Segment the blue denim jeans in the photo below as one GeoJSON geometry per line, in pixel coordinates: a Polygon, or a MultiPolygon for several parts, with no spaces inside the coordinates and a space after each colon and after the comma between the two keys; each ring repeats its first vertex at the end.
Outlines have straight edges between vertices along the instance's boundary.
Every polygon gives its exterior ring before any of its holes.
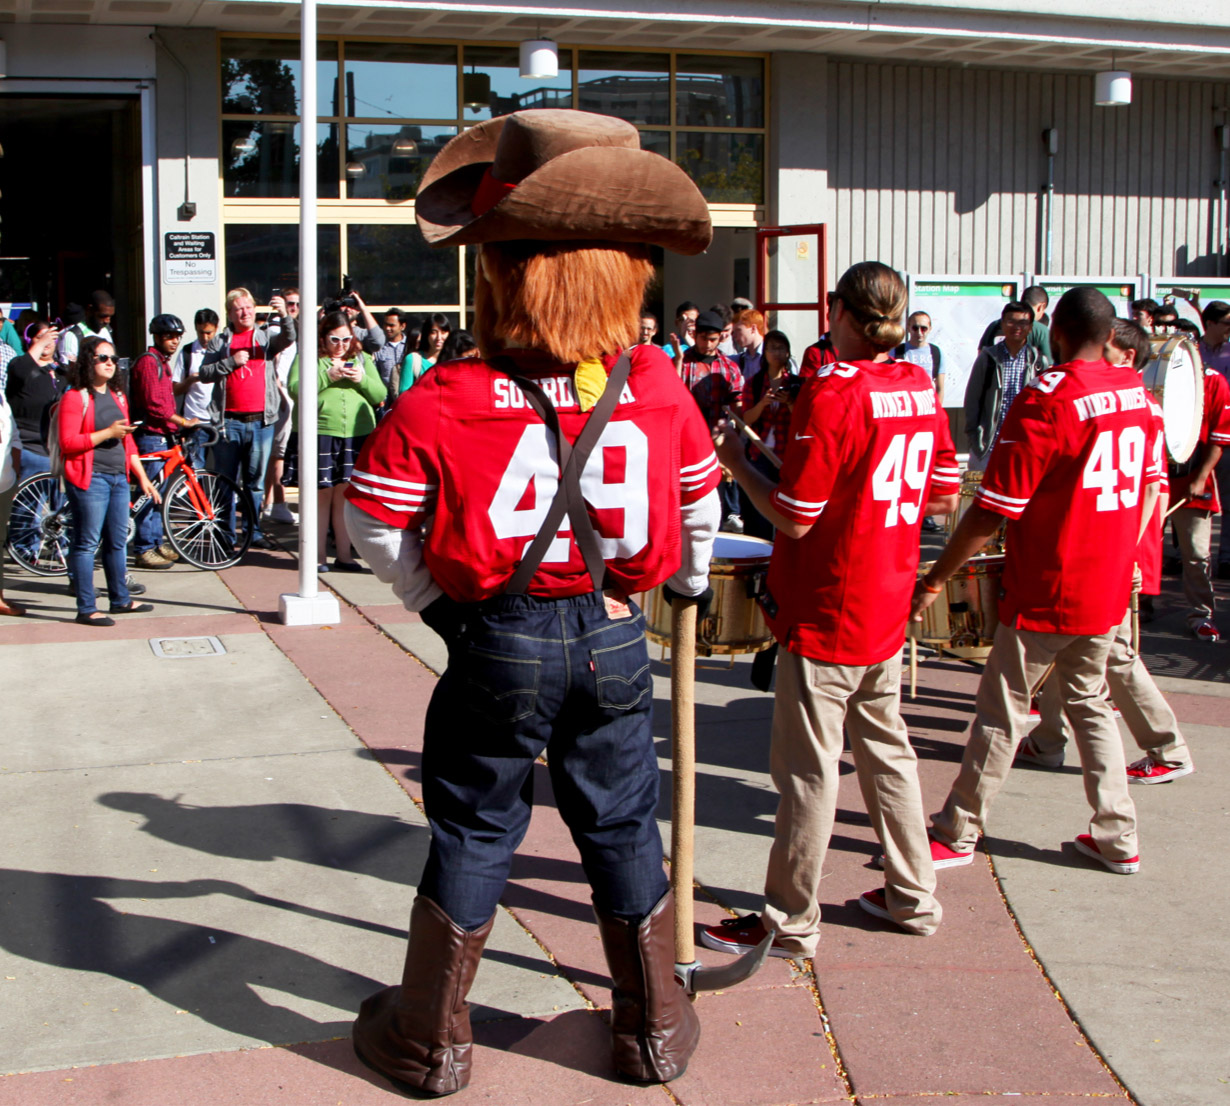
{"type": "Polygon", "coordinates": [[[46,455],[35,453],[23,447],[20,452],[21,473],[19,478],[23,479],[36,474],[50,471],[50,459],[46,455]]]}
{"type": "Polygon", "coordinates": [[[198,470],[205,467],[206,461],[205,455],[206,451],[204,443],[207,435],[207,427],[203,425],[184,432],[184,452],[189,463],[193,468],[198,470]]]}
{"type": "MultiPolygon", "coordinates": [[[[162,543],[164,536],[160,505],[154,504],[151,498],[142,506],[136,516],[133,550],[136,555],[155,549],[162,543]]],[[[143,454],[168,449],[169,443],[164,435],[152,433],[136,432],[134,438],[138,451],[143,454]]],[[[162,460],[143,462],[143,466],[150,480],[156,487],[160,485],[159,477],[165,465],[162,460]]]]}
{"type": "Polygon", "coordinates": [[[580,853],[597,909],[639,922],[666,891],[662,845],[655,818],[659,787],[659,772],[651,734],[652,682],[641,611],[631,605],[633,618],[609,620],[599,594],[568,599],[547,600],[526,596],[509,596],[459,608],[464,628],[450,644],[449,666],[438,683],[426,715],[422,794],[433,837],[419,892],[433,899],[460,926],[470,931],[486,922],[495,910],[532,814],[534,761],[546,749],[556,804],[580,853]]]}
{"type": "MultiPolygon", "coordinates": [[[[222,436],[214,447],[214,459],[217,471],[239,483],[254,509],[253,540],[261,537],[260,519],[265,479],[275,431],[275,425],[263,425],[259,422],[243,422],[232,419],[225,419],[222,436]]],[[[234,533],[234,509],[232,505],[228,511],[232,533],[234,533]]]]}
{"type": "Polygon", "coordinates": [[[126,581],[126,552],[129,511],[129,485],[126,475],[94,473],[88,489],[82,489],[67,481],[66,487],[71,509],[71,529],[69,559],[70,575],[76,590],[78,614],[92,614],[98,609],[94,584],[94,561],[101,544],[103,568],[112,608],[125,606],[131,601],[126,581]]]}

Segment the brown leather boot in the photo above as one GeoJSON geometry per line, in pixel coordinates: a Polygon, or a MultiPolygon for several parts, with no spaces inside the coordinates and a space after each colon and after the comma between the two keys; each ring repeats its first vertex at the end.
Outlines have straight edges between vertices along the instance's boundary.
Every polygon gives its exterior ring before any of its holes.
{"type": "Polygon", "coordinates": [[[698,1016],[674,973],[674,898],[669,890],[639,925],[595,911],[613,984],[611,1024],[615,1067],[622,1076],[640,1082],[667,1082],[682,1075],[699,1041],[700,1027],[698,1016]]]}
{"type": "Polygon", "coordinates": [[[424,1096],[444,1096],[460,1090],[470,1082],[472,1038],[467,995],[495,918],[470,933],[458,927],[435,902],[419,894],[412,907],[410,933],[402,983],[369,996],[362,1005],[351,1034],[358,1058],[402,1089],[424,1096]]]}

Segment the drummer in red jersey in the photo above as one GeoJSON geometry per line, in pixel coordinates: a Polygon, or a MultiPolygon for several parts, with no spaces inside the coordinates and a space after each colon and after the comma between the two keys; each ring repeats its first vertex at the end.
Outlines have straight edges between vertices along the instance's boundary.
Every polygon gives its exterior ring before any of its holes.
{"type": "Polygon", "coordinates": [[[765,911],[705,929],[701,937],[706,946],[736,953],[756,945],[768,929],[774,933],[772,954],[784,957],[813,957],[820,933],[819,885],[835,815],[844,729],[848,733],[868,814],[886,853],[886,887],[865,893],[858,902],[867,911],[919,936],[933,933],[941,921],[914,753],[899,711],[901,654],[918,563],[922,519],[954,510],[960,480],[948,424],[926,372],[911,363],[890,360],[887,352],[903,340],[906,289],[895,271],[875,261],[849,268],[838,283],[832,302],[831,333],[840,357],[802,387],[791,422],[790,445],[778,485],[756,470],[730,434],[719,443],[719,456],[778,532],[762,605],[782,651],[779,660],[771,745],[771,773],[780,796],[765,888],[765,911]]]}
{"type": "Polygon", "coordinates": [[[650,245],[698,254],[712,239],[707,206],[696,186],[667,159],[641,150],[636,128],[616,119],[572,111],[530,110],[482,123],[452,141],[436,156],[417,195],[417,221],[432,246],[478,244],[474,331],[483,357],[439,364],[400,399],[369,439],[352,476],[346,524],[374,572],[448,641],[449,663],[432,696],[424,731],[423,794],[432,843],[413,909],[403,982],[366,1000],[352,1034],[360,1059],[418,1094],[450,1094],[469,1082],[471,1038],[466,1000],[517,847],[530,821],[534,761],[547,750],[556,803],[580,851],[614,985],[612,1027],[615,1067],[627,1079],[664,1082],[681,1074],[699,1038],[699,1021],[674,975],[673,910],[656,819],[659,772],[651,737],[652,683],[641,612],[627,597],[665,582],[682,596],[703,594],[718,520],[718,464],[706,424],[660,348],[636,343],[644,291],[654,273],[650,245]]]}
{"type": "Polygon", "coordinates": [[[1074,848],[1114,872],[1127,875],[1139,870],[1135,812],[1129,793],[1122,742],[1103,690],[1108,656],[1130,600],[1136,547],[1157,499],[1162,476],[1154,409],[1137,373],[1129,366],[1111,366],[1102,356],[1116,320],[1109,299],[1092,287],[1066,291],[1053,313],[1051,339],[1063,362],[1027,386],[1009,411],[974,502],[936,563],[918,582],[912,613],[919,618],[959,567],[979,550],[1007,517],[1005,572],[999,605],[1000,624],[979,686],[974,727],[958,774],[942,811],[933,819],[932,852],[937,868],[971,863],[977,839],[1029,723],[1030,694],[1050,667],[1076,740],[1093,814],[1089,833],[1077,836],[1074,848]]]}

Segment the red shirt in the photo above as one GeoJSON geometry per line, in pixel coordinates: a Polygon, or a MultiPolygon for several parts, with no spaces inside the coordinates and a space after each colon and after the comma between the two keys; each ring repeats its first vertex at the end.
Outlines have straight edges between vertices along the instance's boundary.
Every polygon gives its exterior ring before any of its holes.
{"type": "Polygon", "coordinates": [[[714,356],[711,362],[704,362],[693,345],[685,352],[681,370],[681,377],[685,386],[691,393],[707,424],[712,427],[724,413],[723,408],[731,404],[738,405],[743,379],[741,371],[736,364],[719,351],[714,356]]]}
{"type": "MultiPolygon", "coordinates": [[[[415,528],[433,515],[423,557],[435,581],[456,601],[473,602],[501,594],[544,519],[557,490],[559,473],[553,437],[510,378],[480,359],[470,359],[440,364],[403,395],[368,439],[355,468],[347,497],[357,506],[388,525],[415,528]]],[[[716,488],[721,474],[708,429],[665,354],[658,347],[638,345],[630,350],[632,366],[628,383],[582,474],[582,489],[614,585],[629,593],[652,588],[678,570],[681,560],[680,505],[695,502],[716,488]]],[[[591,583],[566,519],[528,590],[536,596],[563,597],[590,592],[591,583]]],[[[574,366],[559,364],[539,352],[509,351],[524,373],[536,379],[556,406],[564,435],[574,442],[588,418],[577,406],[572,387],[574,366]]]]}
{"type": "Polygon", "coordinates": [[[1004,624],[1027,630],[1073,635],[1099,635],[1120,624],[1129,602],[1144,488],[1164,478],[1154,409],[1136,371],[1099,361],[1071,361],[1043,374],[1020,393],[1007,414],[976,498],[980,505],[1009,519],[1005,541],[1006,563],[998,615],[1004,624]]]}
{"type": "Polygon", "coordinates": [[[169,435],[177,429],[172,417],[176,414],[170,363],[156,348],[151,347],[136,362],[132,370],[129,391],[133,418],[145,420],[144,431],[156,434],[169,435]]]}
{"type": "Polygon", "coordinates": [[[835,363],[820,369],[816,379],[804,386],[795,405],[789,452],[771,502],[785,517],[814,527],[800,540],[778,533],[770,563],[766,616],[777,639],[791,651],[820,661],[848,665],[871,665],[889,658],[901,649],[918,566],[923,508],[932,496],[958,493],[960,478],[945,411],[936,405],[936,394],[926,371],[905,361],[835,363]]]}
{"type": "Polygon", "coordinates": [[[226,413],[243,414],[263,412],[265,408],[266,388],[265,362],[263,358],[257,360],[257,354],[263,352],[254,346],[254,330],[231,336],[228,353],[232,356],[243,349],[251,355],[244,366],[237,368],[225,377],[225,409],[226,413]]]}
{"type": "Polygon", "coordinates": [[[837,362],[838,354],[827,332],[816,342],[806,348],[800,368],[800,376],[806,379],[813,377],[824,367],[837,362]]]}
{"type": "MultiPolygon", "coordinates": [[[[1225,449],[1230,446],[1230,386],[1219,371],[1207,367],[1204,371],[1204,404],[1198,457],[1204,456],[1209,445],[1217,445],[1225,449]]],[[[1220,513],[1221,507],[1215,474],[1211,473],[1206,483],[1204,495],[1187,503],[1182,509],[1198,510],[1220,513]]],[[[1173,478],[1174,498],[1179,498],[1186,495],[1190,481],[1189,476],[1173,478]]],[[[1194,469],[1196,464],[1188,463],[1186,470],[1194,469]]]]}

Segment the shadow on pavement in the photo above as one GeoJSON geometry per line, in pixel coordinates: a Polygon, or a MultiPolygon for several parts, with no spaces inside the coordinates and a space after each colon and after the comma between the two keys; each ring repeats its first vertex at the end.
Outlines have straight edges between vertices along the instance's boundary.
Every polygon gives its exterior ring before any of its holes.
{"type": "MultiPolygon", "coordinates": [[[[121,911],[106,903],[107,899],[180,899],[218,894],[269,902],[239,884],[211,879],[160,882],[0,868],[0,945],[15,956],[57,967],[108,975],[142,988],[176,1008],[187,1011],[229,1032],[274,1044],[332,1037],[348,1031],[348,1022],[320,1022],[263,1000],[252,987],[262,987],[350,1011],[380,984],[364,976],[267,941],[216,928],[121,911]]],[[[67,1011],[78,1004],[68,996],[62,1004],[67,1011]]]]}
{"type": "Polygon", "coordinates": [[[415,825],[396,817],[296,803],[257,804],[244,806],[199,806],[183,802],[181,795],[170,799],[147,792],[109,792],[99,796],[97,802],[113,809],[136,813],[146,818],[139,831],[176,845],[227,858],[261,861],[288,859],[407,885],[416,885],[426,859],[429,835],[427,827],[415,825]]]}

